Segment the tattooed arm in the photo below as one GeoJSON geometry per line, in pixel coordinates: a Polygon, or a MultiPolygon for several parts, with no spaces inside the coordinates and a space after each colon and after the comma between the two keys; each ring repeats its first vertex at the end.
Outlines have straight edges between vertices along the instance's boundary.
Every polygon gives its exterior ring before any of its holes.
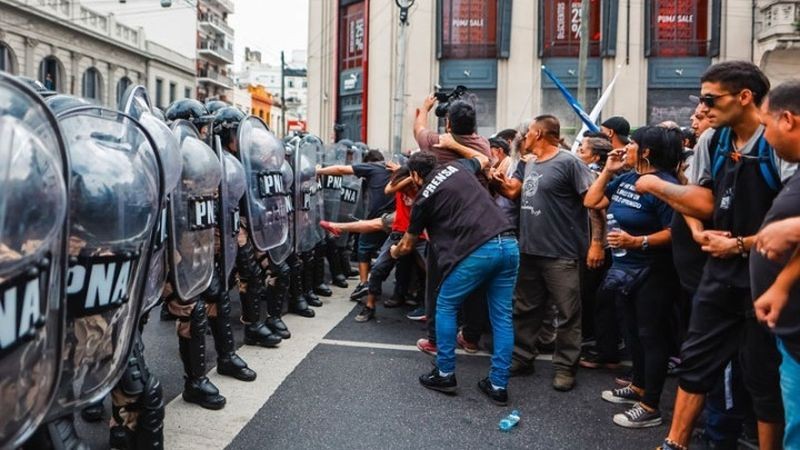
{"type": "Polygon", "coordinates": [[[692,185],[679,185],[665,181],[655,176],[642,176],[636,183],[636,189],[641,193],[650,193],[666,203],[678,213],[704,220],[710,219],[713,213],[714,205],[714,197],[711,190],[703,187],[692,185]]]}

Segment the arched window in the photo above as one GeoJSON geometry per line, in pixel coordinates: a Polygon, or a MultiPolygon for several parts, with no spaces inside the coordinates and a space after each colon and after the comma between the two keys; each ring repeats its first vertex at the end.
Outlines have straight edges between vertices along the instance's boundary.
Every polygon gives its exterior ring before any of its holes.
{"type": "Polygon", "coordinates": [[[44,85],[47,88],[54,91],[60,91],[62,87],[62,71],[63,71],[61,62],[54,56],[51,55],[44,58],[39,65],[39,79],[44,85]]]}
{"type": "Polygon", "coordinates": [[[101,100],[101,80],[99,71],[93,67],[90,67],[84,72],[82,80],[82,95],[84,98],[94,100],[99,103],[101,100]]]}
{"type": "Polygon", "coordinates": [[[16,60],[15,56],[13,52],[9,46],[3,42],[0,42],[0,71],[4,71],[12,74],[16,74],[16,60]]]}
{"type": "Polygon", "coordinates": [[[130,79],[126,76],[123,76],[117,83],[116,91],[117,105],[121,107],[122,98],[124,94],[128,88],[132,83],[130,79]]]}

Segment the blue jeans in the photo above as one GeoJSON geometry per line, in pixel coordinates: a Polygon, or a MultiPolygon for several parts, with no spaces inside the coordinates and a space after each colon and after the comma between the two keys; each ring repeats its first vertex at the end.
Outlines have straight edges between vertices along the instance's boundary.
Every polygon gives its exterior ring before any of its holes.
{"type": "Polygon", "coordinates": [[[784,405],[785,416],[784,447],[787,450],[796,450],[800,449],[800,363],[786,348],[782,341],[778,337],[777,344],[782,356],[782,362],[780,366],[781,387],[784,405]]]}
{"type": "Polygon", "coordinates": [[[444,280],[440,288],[436,307],[437,365],[440,371],[447,373],[455,371],[455,354],[457,327],[457,313],[466,297],[472,292],[481,287],[486,288],[490,322],[492,326],[494,347],[489,378],[495,386],[506,388],[508,381],[508,376],[514,345],[514,333],[512,321],[512,299],[519,266],[519,250],[517,240],[513,235],[492,238],[457,264],[444,280]]]}

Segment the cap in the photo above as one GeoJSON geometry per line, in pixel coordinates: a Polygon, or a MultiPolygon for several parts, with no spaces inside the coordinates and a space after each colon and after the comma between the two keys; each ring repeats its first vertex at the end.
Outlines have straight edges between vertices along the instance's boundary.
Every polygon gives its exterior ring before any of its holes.
{"type": "Polygon", "coordinates": [[[630,129],[630,125],[628,121],[624,118],[620,116],[614,116],[604,121],[601,125],[602,126],[607,128],[613,130],[620,140],[626,143],[629,142],[630,129]]]}

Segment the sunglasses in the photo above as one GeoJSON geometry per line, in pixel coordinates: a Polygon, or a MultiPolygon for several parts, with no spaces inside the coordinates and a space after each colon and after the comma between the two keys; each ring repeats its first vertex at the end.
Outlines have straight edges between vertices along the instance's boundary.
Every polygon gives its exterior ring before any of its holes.
{"type": "Polygon", "coordinates": [[[708,94],[697,97],[698,102],[709,108],[713,108],[715,105],[717,99],[727,96],[733,96],[738,95],[741,91],[734,93],[729,93],[716,95],[708,94]]]}

